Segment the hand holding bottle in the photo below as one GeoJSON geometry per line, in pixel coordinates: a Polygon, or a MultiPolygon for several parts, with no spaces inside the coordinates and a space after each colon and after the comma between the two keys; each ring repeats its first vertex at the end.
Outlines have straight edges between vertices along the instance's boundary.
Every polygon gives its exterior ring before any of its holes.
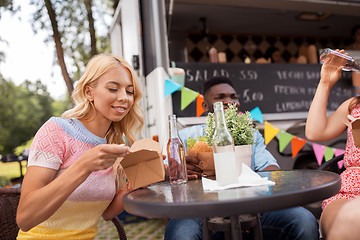
{"type": "Polygon", "coordinates": [[[353,58],[346,53],[344,53],[344,50],[338,51],[340,50],[331,50],[333,49],[326,48],[321,52],[320,57],[320,63],[327,64],[337,67],[341,67],[343,71],[360,71],[360,67],[359,63],[354,60],[353,58]]]}
{"type": "Polygon", "coordinates": [[[323,63],[321,70],[321,82],[324,83],[330,87],[330,88],[340,79],[342,71],[348,60],[352,58],[345,54],[344,55],[344,50],[339,51],[339,50],[333,51],[335,50],[330,50],[324,53],[324,51],[320,56],[320,62],[323,63]]]}

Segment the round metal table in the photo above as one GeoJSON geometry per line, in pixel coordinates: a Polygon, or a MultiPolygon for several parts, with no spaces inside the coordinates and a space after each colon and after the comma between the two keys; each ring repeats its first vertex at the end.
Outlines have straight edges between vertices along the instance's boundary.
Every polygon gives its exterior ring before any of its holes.
{"type": "Polygon", "coordinates": [[[327,171],[311,170],[294,170],[290,171],[280,171],[258,172],[261,177],[268,177],[270,181],[276,182],[274,186],[243,187],[212,192],[204,192],[201,180],[194,180],[181,185],[172,185],[168,182],[162,182],[153,184],[146,188],[136,190],[124,195],[123,200],[124,207],[127,212],[139,216],[164,218],[168,217],[173,218],[203,218],[219,216],[234,216],[244,214],[256,214],[269,211],[304,205],[322,200],[334,195],[340,190],[341,183],[340,176],[335,173],[327,171]]]}

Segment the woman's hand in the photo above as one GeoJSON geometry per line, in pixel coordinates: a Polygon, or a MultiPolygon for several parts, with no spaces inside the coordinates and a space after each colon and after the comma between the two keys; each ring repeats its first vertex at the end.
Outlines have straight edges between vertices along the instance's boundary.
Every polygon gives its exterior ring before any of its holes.
{"type": "Polygon", "coordinates": [[[101,144],[87,151],[80,157],[78,161],[73,164],[81,164],[84,168],[88,170],[89,173],[100,170],[104,170],[112,166],[115,162],[118,157],[124,157],[129,151],[129,147],[124,144],[101,144]]]}
{"type": "Polygon", "coordinates": [[[120,214],[124,209],[123,206],[122,197],[127,193],[133,190],[135,190],[131,187],[130,182],[127,182],[126,186],[118,192],[117,196],[116,194],[113,200],[107,208],[102,215],[103,219],[106,221],[108,221],[112,219],[116,216],[120,214]]]}
{"type": "MultiPolygon", "coordinates": [[[[330,88],[340,79],[341,75],[342,69],[345,65],[347,61],[347,60],[343,58],[330,53],[329,54],[322,65],[321,72],[321,82],[327,84],[330,88]]],[[[338,51],[340,50],[336,50],[336,52],[343,53],[344,53],[344,50],[338,51]]]]}

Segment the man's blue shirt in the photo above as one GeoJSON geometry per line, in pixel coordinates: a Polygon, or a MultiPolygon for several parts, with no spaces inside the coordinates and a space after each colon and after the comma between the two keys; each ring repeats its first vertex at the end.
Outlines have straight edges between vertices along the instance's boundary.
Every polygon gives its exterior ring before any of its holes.
{"type": "MultiPolygon", "coordinates": [[[[257,129],[254,135],[254,143],[252,147],[252,161],[251,168],[255,171],[260,171],[264,170],[267,166],[272,165],[278,166],[277,162],[270,152],[266,149],[266,146],[264,142],[264,139],[261,134],[257,129]]],[[[195,126],[188,127],[183,129],[179,131],[179,136],[184,144],[186,149],[187,147],[186,141],[189,137],[195,139],[200,136],[204,136],[204,125],[193,125],[195,126]]]]}

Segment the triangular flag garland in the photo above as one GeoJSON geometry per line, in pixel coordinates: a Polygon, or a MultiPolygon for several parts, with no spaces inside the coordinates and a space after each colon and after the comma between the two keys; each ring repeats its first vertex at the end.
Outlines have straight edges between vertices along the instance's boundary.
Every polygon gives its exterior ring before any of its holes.
{"type": "Polygon", "coordinates": [[[327,146],[325,149],[324,156],[326,162],[333,158],[334,156],[334,150],[331,148],[327,146]]]}
{"type": "Polygon", "coordinates": [[[183,86],[181,93],[181,110],[184,110],[192,101],[196,99],[199,94],[199,93],[192,90],[188,88],[184,87],[183,86]]]}
{"type": "Polygon", "coordinates": [[[312,145],[314,152],[315,155],[318,163],[320,167],[323,158],[324,156],[324,154],[326,146],[315,143],[312,144],[312,145]]]}
{"type": "Polygon", "coordinates": [[[250,111],[250,117],[259,122],[262,123],[264,122],[262,113],[259,107],[258,107],[254,108],[254,109],[250,111]]]}
{"type": "MultiPolygon", "coordinates": [[[[164,86],[164,97],[166,97],[171,94],[179,90],[181,90],[181,110],[184,110],[190,103],[196,99],[197,99],[196,104],[196,115],[197,117],[201,116],[204,112],[201,105],[204,100],[204,96],[199,93],[183,86],[172,79],[165,79],[164,86]]],[[[261,123],[263,123],[263,116],[261,111],[259,107],[255,107],[254,109],[250,111],[250,116],[255,120],[261,123]]]]}
{"type": "Polygon", "coordinates": [[[265,136],[265,144],[267,145],[276,135],[280,130],[280,129],[273,127],[269,122],[265,121],[265,128],[267,131],[266,130],[264,134],[265,136]]]}
{"type": "Polygon", "coordinates": [[[202,103],[204,102],[204,98],[202,94],[200,94],[197,96],[196,105],[196,115],[197,117],[201,116],[204,112],[204,109],[202,107],[202,103]]]}
{"type": "Polygon", "coordinates": [[[306,140],[298,137],[296,136],[294,136],[291,141],[292,151],[292,157],[295,158],[298,153],[305,144],[306,142],[306,140]]]}
{"type": "MultiPolygon", "coordinates": [[[[338,156],[346,152],[342,149],[333,148],[323,145],[309,142],[305,139],[300,138],[277,128],[270,124],[269,122],[265,121],[264,136],[265,140],[265,144],[267,144],[275,137],[273,133],[277,131],[277,137],[279,141],[279,152],[282,152],[287,145],[291,142],[292,152],[292,156],[294,159],[299,152],[306,143],[310,143],[311,144],[319,166],[321,165],[323,158],[327,162],[335,156],[338,156]]],[[[343,166],[343,160],[337,163],[340,170],[343,166]]]]}
{"type": "MultiPolygon", "coordinates": [[[[345,153],[345,150],[341,149],[338,149],[334,148],[333,151],[334,149],[334,153],[335,157],[336,157],[345,153]]],[[[344,160],[342,160],[337,162],[339,170],[340,169],[342,168],[344,164],[344,160]]]]}
{"type": "Polygon", "coordinates": [[[290,142],[293,137],[294,136],[284,131],[280,130],[278,135],[279,141],[279,152],[283,152],[285,148],[290,142]]]}
{"type": "MultiPolygon", "coordinates": [[[[307,140],[303,139],[281,130],[271,125],[269,122],[265,121],[265,127],[264,132],[265,144],[267,145],[274,137],[278,135],[279,143],[279,152],[282,152],[291,141],[292,151],[292,157],[295,158],[298,153],[307,142],[307,140]]],[[[196,99],[196,115],[197,117],[201,116],[204,112],[202,108],[202,102],[204,101],[204,97],[199,93],[183,86],[169,79],[165,79],[164,92],[164,97],[168,96],[176,91],[181,90],[181,110],[183,110],[192,102],[196,99]]],[[[333,148],[315,143],[311,143],[318,163],[320,166],[324,157],[326,162],[333,158],[334,155],[338,156],[346,152],[342,149],[333,148]]],[[[259,107],[255,107],[250,113],[251,118],[261,123],[264,122],[262,113],[259,107]]],[[[343,160],[338,162],[339,169],[343,167],[343,160]]]]}
{"type": "Polygon", "coordinates": [[[182,85],[179,84],[168,79],[165,79],[164,93],[164,97],[165,97],[180,89],[181,87],[182,89],[182,85]]]}

